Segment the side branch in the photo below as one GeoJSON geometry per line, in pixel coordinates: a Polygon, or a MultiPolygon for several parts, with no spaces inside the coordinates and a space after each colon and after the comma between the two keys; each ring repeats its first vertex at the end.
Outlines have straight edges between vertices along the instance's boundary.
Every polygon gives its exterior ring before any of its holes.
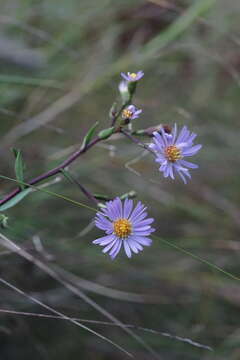
{"type": "MultiPolygon", "coordinates": [[[[34,185],[53,176],[58,174],[77,159],[79,156],[83,154],[92,147],[102,140],[101,138],[97,137],[96,137],[87,145],[83,148],[81,148],[75,152],[58,166],[36,177],[32,179],[27,183],[30,185],[34,185]]],[[[0,201],[0,205],[2,205],[9,201],[9,200],[13,198],[19,193],[22,191],[21,188],[18,187],[8,194],[2,199],[0,201]]]]}
{"type": "Polygon", "coordinates": [[[126,137],[139,146],[145,149],[150,152],[154,155],[155,155],[154,151],[146,144],[141,141],[137,138],[131,135],[131,133],[122,129],[119,131],[126,137]]]}

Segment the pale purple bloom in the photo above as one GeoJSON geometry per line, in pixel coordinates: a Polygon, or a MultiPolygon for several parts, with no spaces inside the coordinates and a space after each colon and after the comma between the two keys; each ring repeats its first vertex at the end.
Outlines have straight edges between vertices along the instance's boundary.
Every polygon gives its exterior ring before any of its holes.
{"type": "Polygon", "coordinates": [[[127,82],[135,82],[139,80],[144,76],[144,72],[142,71],[138,71],[137,73],[133,73],[127,72],[127,74],[126,74],[122,72],[121,75],[127,82]]]}
{"type": "Polygon", "coordinates": [[[126,199],[122,202],[118,197],[113,200],[105,203],[106,207],[97,212],[95,220],[95,225],[106,233],[106,236],[94,240],[93,243],[104,247],[103,252],[106,253],[108,252],[112,259],[116,257],[123,245],[126,254],[129,258],[132,256],[132,252],[137,253],[143,250],[143,246],[151,246],[152,241],[148,236],[156,230],[149,225],[155,220],[152,218],[146,218],[147,216],[146,207],[139,201],[134,209],[133,206],[133,201],[129,199],[126,199]]]}
{"type": "Polygon", "coordinates": [[[186,177],[191,178],[188,168],[193,169],[198,168],[198,165],[192,163],[183,159],[186,157],[193,156],[201,149],[202,145],[194,145],[193,142],[197,135],[189,131],[185,125],[182,129],[177,137],[177,125],[175,124],[173,131],[170,135],[166,133],[163,128],[160,129],[160,133],[156,132],[153,133],[154,137],[153,138],[154,143],[152,143],[148,146],[156,153],[156,162],[160,163],[161,165],[159,169],[163,174],[165,178],[169,176],[174,180],[176,171],[186,185],[186,177]]]}
{"type": "Polygon", "coordinates": [[[122,118],[124,119],[128,119],[132,120],[138,118],[139,116],[142,112],[142,110],[140,109],[136,109],[138,108],[133,105],[129,105],[129,106],[125,108],[122,112],[122,118]]]}

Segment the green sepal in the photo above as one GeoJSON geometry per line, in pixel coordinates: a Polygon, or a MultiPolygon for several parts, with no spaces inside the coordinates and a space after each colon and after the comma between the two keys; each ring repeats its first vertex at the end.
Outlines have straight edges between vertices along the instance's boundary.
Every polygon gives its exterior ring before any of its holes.
{"type": "Polygon", "coordinates": [[[128,90],[130,95],[130,99],[134,94],[136,90],[137,82],[138,81],[133,81],[135,82],[128,82],[128,90]]]}

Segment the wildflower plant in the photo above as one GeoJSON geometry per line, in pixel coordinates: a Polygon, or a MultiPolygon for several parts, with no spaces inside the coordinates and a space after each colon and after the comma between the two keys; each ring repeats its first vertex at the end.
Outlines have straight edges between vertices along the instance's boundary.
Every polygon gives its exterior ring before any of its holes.
{"type": "MultiPolygon", "coordinates": [[[[121,80],[118,87],[120,95],[120,101],[114,102],[109,111],[109,126],[104,129],[98,130],[98,121],[88,129],[78,149],[57,166],[29,180],[25,180],[25,170],[26,166],[21,151],[17,149],[13,149],[15,160],[15,168],[16,180],[0,175],[1,179],[17,181],[18,187],[3,197],[0,201],[0,226],[5,230],[8,226],[8,218],[3,212],[16,205],[35,190],[40,190],[46,193],[63,199],[91,210],[95,212],[95,216],[91,221],[99,231],[99,235],[91,238],[91,244],[98,245],[97,249],[102,248],[102,252],[114,260],[122,253],[129,259],[134,255],[138,254],[151,245],[157,223],[151,215],[151,210],[139,200],[133,201],[138,195],[133,189],[124,194],[117,194],[112,197],[107,194],[101,195],[93,192],[72,175],[67,168],[80,157],[98,144],[112,138],[116,135],[130,140],[134,145],[144,149],[151,157],[154,170],[155,161],[159,167],[158,175],[174,180],[177,174],[185,184],[191,178],[190,169],[196,169],[198,165],[185,159],[187,159],[198,153],[202,145],[193,143],[198,135],[190,131],[186,125],[178,131],[177,124],[159,124],[154,127],[139,129],[137,119],[143,114],[143,110],[134,105],[133,100],[139,81],[143,79],[144,71],[121,73],[121,80]],[[94,208],[88,205],[35,186],[53,177],[57,179],[59,175],[63,176],[78,187],[86,198],[93,204],[94,208]]],[[[162,242],[208,265],[234,279],[239,281],[239,278],[211,263],[170,242],[160,238],[162,242]]],[[[33,257],[23,250],[24,257],[32,262],[42,269],[47,267],[40,261],[35,261],[33,257]]],[[[211,349],[210,347],[194,342],[195,346],[211,349]]],[[[61,279],[56,272],[54,279],[61,279]]],[[[70,285],[74,294],[76,294],[75,288],[70,285]]],[[[174,336],[176,338],[184,341],[187,339],[174,336]]],[[[21,249],[11,245],[10,249],[21,249]]],[[[51,182],[47,182],[42,185],[46,187],[51,182]]],[[[83,325],[73,320],[75,324],[83,325]]],[[[52,271],[46,273],[53,275],[52,271]]],[[[89,303],[94,304],[90,298],[89,303]]],[[[169,333],[163,333],[168,337],[169,333]]],[[[106,313],[105,309],[100,312],[106,313]]],[[[110,316],[111,322],[114,317],[110,316]]],[[[129,334],[129,329],[125,329],[129,334]]],[[[148,346],[144,348],[150,350],[148,346]]]]}
{"type": "MultiPolygon", "coordinates": [[[[107,195],[105,196],[94,194],[70,174],[68,167],[83,154],[100,142],[110,139],[115,133],[124,136],[138,146],[142,147],[150,153],[160,165],[159,169],[163,176],[174,180],[177,173],[185,184],[187,178],[192,178],[188,169],[196,169],[197,165],[184,159],[195,155],[200,149],[202,145],[194,145],[196,134],[191,132],[185,125],[178,134],[176,123],[172,130],[170,125],[160,125],[150,128],[134,130],[132,126],[138,124],[136,120],[142,113],[142,109],[137,108],[133,103],[133,99],[138,83],[144,76],[143,71],[121,73],[121,81],[118,88],[121,96],[121,107],[116,102],[112,106],[109,113],[110,119],[110,126],[97,132],[98,122],[93,125],[87,132],[79,149],[56,167],[26,182],[24,173],[25,165],[21,151],[14,149],[16,178],[19,186],[0,200],[0,213],[15,205],[31,192],[32,188],[39,183],[52,177],[61,174],[73,183],[77,184],[82,192],[96,207],[95,226],[106,234],[94,240],[92,242],[103,247],[103,253],[108,253],[112,259],[116,258],[122,248],[128,258],[142,251],[145,246],[150,246],[152,242],[151,235],[155,230],[151,225],[155,220],[147,215],[147,207],[139,201],[134,205],[132,198],[136,197],[136,193],[132,190],[125,194],[111,198],[107,195]],[[139,140],[141,136],[150,137],[152,142],[139,140]]],[[[1,213],[2,226],[6,226],[6,216],[1,213]]]]}

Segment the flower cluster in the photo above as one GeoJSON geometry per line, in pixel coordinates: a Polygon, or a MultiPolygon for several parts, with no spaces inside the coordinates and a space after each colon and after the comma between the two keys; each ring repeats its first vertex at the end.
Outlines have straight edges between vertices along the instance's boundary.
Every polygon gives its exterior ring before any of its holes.
{"type": "MultiPolygon", "coordinates": [[[[135,253],[142,251],[144,246],[151,246],[152,240],[148,237],[156,230],[150,226],[155,219],[147,217],[146,207],[139,201],[134,209],[133,201],[127,198],[122,202],[118,197],[113,200],[106,202],[103,208],[96,213],[95,226],[104,231],[106,235],[93,241],[93,243],[103,247],[103,253],[108,253],[113,260],[123,247],[126,254],[129,258],[135,253]]],[[[183,159],[195,155],[202,147],[200,144],[194,145],[194,141],[197,135],[190,132],[185,125],[178,134],[176,123],[173,130],[168,126],[163,126],[156,128],[152,134],[152,143],[145,147],[155,154],[155,161],[160,164],[159,171],[162,172],[164,177],[169,177],[175,179],[177,173],[186,185],[187,178],[192,178],[188,170],[198,168],[198,165],[183,159]]],[[[123,125],[129,124],[131,120],[138,118],[143,111],[130,103],[133,94],[136,88],[136,84],[144,75],[143,71],[139,71],[135,73],[121,73],[123,80],[118,87],[121,94],[124,106],[121,112],[122,119],[124,120],[123,125]]],[[[138,142],[135,138],[134,142],[138,142]]]]}

